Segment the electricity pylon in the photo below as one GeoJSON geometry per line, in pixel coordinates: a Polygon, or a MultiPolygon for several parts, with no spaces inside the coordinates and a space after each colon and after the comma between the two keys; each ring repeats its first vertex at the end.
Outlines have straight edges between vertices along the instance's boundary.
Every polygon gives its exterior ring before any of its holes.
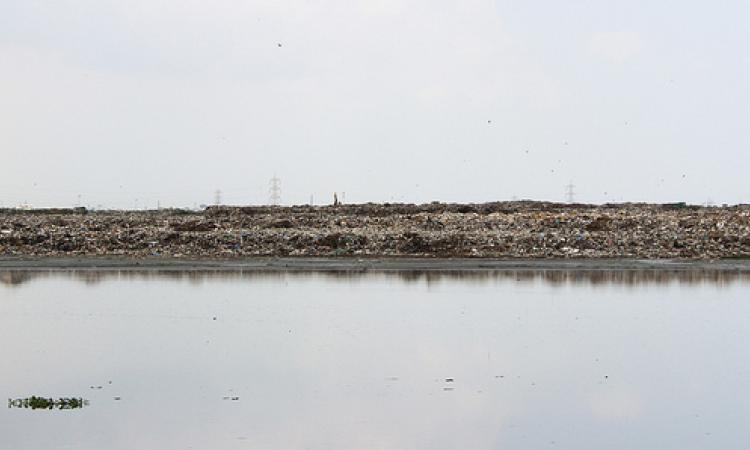
{"type": "Polygon", "coordinates": [[[281,181],[275,174],[270,180],[269,185],[270,183],[269,190],[269,197],[271,205],[279,205],[281,200],[281,181]]]}
{"type": "Polygon", "coordinates": [[[574,190],[575,186],[570,182],[569,184],[565,186],[566,188],[565,196],[568,203],[574,203],[575,201],[575,194],[574,190]]]}

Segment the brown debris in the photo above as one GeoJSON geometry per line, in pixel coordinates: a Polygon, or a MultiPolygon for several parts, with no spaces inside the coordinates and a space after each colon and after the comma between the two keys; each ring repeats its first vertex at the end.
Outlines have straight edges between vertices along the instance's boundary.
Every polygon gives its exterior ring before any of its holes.
{"type": "Polygon", "coordinates": [[[261,206],[237,207],[215,206],[199,212],[181,210],[88,212],[80,209],[35,210],[31,211],[0,209],[0,256],[103,256],[221,258],[263,256],[398,256],[528,258],[750,258],[750,206],[700,207],[678,203],[663,205],[637,204],[578,205],[523,201],[479,204],[374,204],[326,206],[261,206]]]}

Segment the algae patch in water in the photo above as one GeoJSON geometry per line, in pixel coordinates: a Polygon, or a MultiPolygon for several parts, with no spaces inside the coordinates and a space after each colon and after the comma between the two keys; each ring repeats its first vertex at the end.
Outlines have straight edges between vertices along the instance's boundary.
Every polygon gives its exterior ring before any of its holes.
{"type": "Polygon", "coordinates": [[[41,409],[46,409],[50,410],[55,409],[61,410],[82,408],[89,405],[89,401],[82,398],[66,397],[56,398],[58,399],[34,396],[33,396],[28,398],[8,399],[8,408],[41,409]]]}

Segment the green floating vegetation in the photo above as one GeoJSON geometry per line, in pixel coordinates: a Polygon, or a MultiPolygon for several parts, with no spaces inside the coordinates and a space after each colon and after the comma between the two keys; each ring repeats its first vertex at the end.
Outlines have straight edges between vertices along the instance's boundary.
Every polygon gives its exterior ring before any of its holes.
{"type": "Polygon", "coordinates": [[[50,410],[55,409],[62,410],[83,408],[89,404],[88,400],[81,398],[66,397],[56,398],[58,399],[34,396],[33,396],[28,398],[8,399],[8,408],[42,409],[46,409],[50,410]]]}

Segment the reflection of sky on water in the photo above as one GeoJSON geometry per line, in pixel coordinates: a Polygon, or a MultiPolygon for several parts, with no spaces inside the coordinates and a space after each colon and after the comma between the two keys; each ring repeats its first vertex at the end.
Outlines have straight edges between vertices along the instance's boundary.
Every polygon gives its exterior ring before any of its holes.
{"type": "Polygon", "coordinates": [[[9,448],[158,449],[208,448],[361,449],[632,448],[744,448],[750,397],[744,386],[750,373],[745,347],[748,336],[747,278],[738,273],[631,271],[539,271],[434,273],[184,272],[122,271],[0,272],[0,360],[0,397],[13,398],[35,395],[84,396],[91,406],[77,411],[0,410],[0,434],[9,448]]]}

